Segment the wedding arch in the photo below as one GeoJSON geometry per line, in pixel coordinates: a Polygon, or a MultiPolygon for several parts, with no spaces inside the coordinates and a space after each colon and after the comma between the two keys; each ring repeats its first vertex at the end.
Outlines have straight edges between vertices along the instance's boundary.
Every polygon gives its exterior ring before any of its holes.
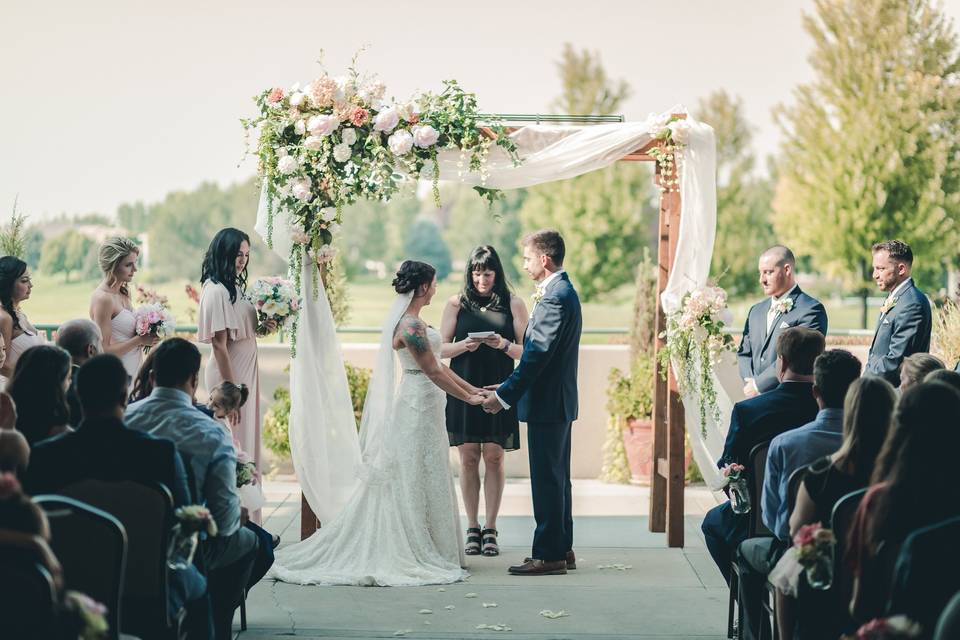
{"type": "MultiPolygon", "coordinates": [[[[287,260],[304,303],[292,335],[290,443],[294,466],[303,491],[301,537],[306,537],[341,509],[364,472],[361,441],[358,437],[339,342],[321,274],[334,254],[333,244],[346,206],[363,197],[385,201],[404,191],[413,191],[418,180],[430,180],[437,199],[439,180],[469,184],[492,201],[502,189],[520,188],[573,177],[623,161],[655,162],[655,179],[660,191],[658,258],[657,352],[664,350],[668,318],[679,312],[687,294],[707,284],[716,224],[715,141],[712,129],[677,107],[643,121],[597,124],[539,123],[507,126],[510,121],[478,113],[475,97],[450,80],[441,94],[425,94],[402,104],[383,104],[384,85],[352,70],[349,76],[334,78],[324,74],[307,85],[264,90],[256,99],[261,114],[244,125],[256,131],[261,193],[255,229],[275,252],[287,260]]],[[[655,395],[653,454],[649,530],[666,533],[669,547],[684,546],[683,515],[685,423],[696,421],[702,428],[689,430],[693,454],[709,483],[717,479],[714,461],[722,447],[726,424],[712,415],[703,420],[697,388],[678,389],[675,358],[672,365],[658,359],[655,395]]],[[[720,413],[729,412],[729,400],[721,393],[720,413]]]]}

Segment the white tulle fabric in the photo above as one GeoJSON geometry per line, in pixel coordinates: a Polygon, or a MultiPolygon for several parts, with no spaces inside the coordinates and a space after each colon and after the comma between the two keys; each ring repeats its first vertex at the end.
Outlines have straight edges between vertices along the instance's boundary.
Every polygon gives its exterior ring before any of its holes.
{"type": "MultiPolygon", "coordinates": [[[[412,355],[405,349],[395,352],[403,371],[394,393],[392,340],[395,324],[385,329],[390,351],[386,366],[377,370],[367,398],[362,426],[373,429],[365,434],[363,473],[351,497],[337,515],[304,541],[278,549],[270,575],[283,581],[301,584],[379,586],[408,586],[451,583],[466,579],[456,498],[448,460],[448,441],[444,423],[446,394],[423,374],[412,355]],[[388,404],[380,405],[381,398],[392,398],[388,404]]],[[[432,351],[439,359],[441,340],[439,333],[429,328],[427,334],[432,351]]],[[[405,310],[411,296],[402,296],[399,300],[405,310]]]]}
{"type": "MultiPolygon", "coordinates": [[[[322,292],[316,303],[306,294],[298,335],[298,355],[292,366],[291,447],[295,468],[310,505],[324,522],[341,509],[359,476],[360,448],[353,430],[352,410],[332,315],[322,292]]],[[[491,150],[485,182],[478,173],[461,171],[459,152],[444,150],[438,156],[439,179],[500,189],[519,188],[573,177],[608,166],[650,142],[665,116],[686,111],[680,105],[642,122],[584,126],[533,125],[518,129],[510,135],[517,144],[523,163],[516,167],[498,147],[491,150]]],[[[715,141],[712,128],[688,117],[688,139],[682,155],[681,191],[682,211],[676,259],[662,300],[666,311],[675,309],[685,292],[707,281],[716,225],[715,174],[715,141]]],[[[716,372],[722,420],[708,425],[704,437],[699,430],[698,398],[683,397],[692,451],[708,483],[720,479],[714,464],[721,453],[733,401],[741,394],[734,361],[728,358],[716,372]]],[[[289,224],[284,213],[274,206],[273,247],[280,256],[287,258],[292,245],[289,224]]],[[[264,239],[267,235],[267,198],[263,191],[258,210],[256,229],[264,239]]],[[[304,292],[310,285],[304,275],[304,292]]],[[[568,259],[576,260],[575,248],[568,259]]]]}

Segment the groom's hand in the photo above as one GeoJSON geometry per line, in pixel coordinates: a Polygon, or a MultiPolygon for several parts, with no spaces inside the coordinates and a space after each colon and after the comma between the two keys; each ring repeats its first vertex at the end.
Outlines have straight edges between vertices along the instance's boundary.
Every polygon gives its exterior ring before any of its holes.
{"type": "Polygon", "coordinates": [[[487,385],[483,388],[489,391],[495,391],[500,387],[502,383],[500,384],[487,385]]]}
{"type": "Polygon", "coordinates": [[[482,406],[484,411],[491,414],[496,414],[504,408],[495,394],[490,394],[484,401],[482,406]]]}

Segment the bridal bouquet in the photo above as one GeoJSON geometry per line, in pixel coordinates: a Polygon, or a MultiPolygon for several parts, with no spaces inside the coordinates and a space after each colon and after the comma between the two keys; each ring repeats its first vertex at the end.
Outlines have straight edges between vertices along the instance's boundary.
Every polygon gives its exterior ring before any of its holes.
{"type": "Polygon", "coordinates": [[[290,281],[277,277],[265,277],[256,280],[248,292],[248,297],[256,309],[258,318],[258,331],[262,334],[266,332],[266,323],[271,320],[275,321],[278,326],[285,326],[295,318],[301,307],[301,299],[290,281]]]}
{"type": "Polygon", "coordinates": [[[137,335],[142,336],[151,334],[163,337],[174,334],[176,327],[176,322],[173,316],[164,305],[157,303],[146,304],[136,309],[135,314],[135,331],[137,335]]]}

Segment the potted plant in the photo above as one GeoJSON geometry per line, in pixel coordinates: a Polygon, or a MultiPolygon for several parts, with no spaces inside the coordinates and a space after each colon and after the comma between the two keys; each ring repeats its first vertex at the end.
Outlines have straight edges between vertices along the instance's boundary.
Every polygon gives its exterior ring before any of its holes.
{"type": "MultiPolygon", "coordinates": [[[[623,453],[629,468],[629,476],[626,481],[647,482],[652,469],[653,403],[655,367],[651,356],[644,354],[635,359],[628,375],[616,368],[610,371],[607,408],[611,419],[609,438],[622,440],[623,453]]],[[[615,470],[618,462],[613,459],[619,452],[620,447],[613,443],[609,443],[605,449],[605,479],[617,481],[615,470]]]]}

